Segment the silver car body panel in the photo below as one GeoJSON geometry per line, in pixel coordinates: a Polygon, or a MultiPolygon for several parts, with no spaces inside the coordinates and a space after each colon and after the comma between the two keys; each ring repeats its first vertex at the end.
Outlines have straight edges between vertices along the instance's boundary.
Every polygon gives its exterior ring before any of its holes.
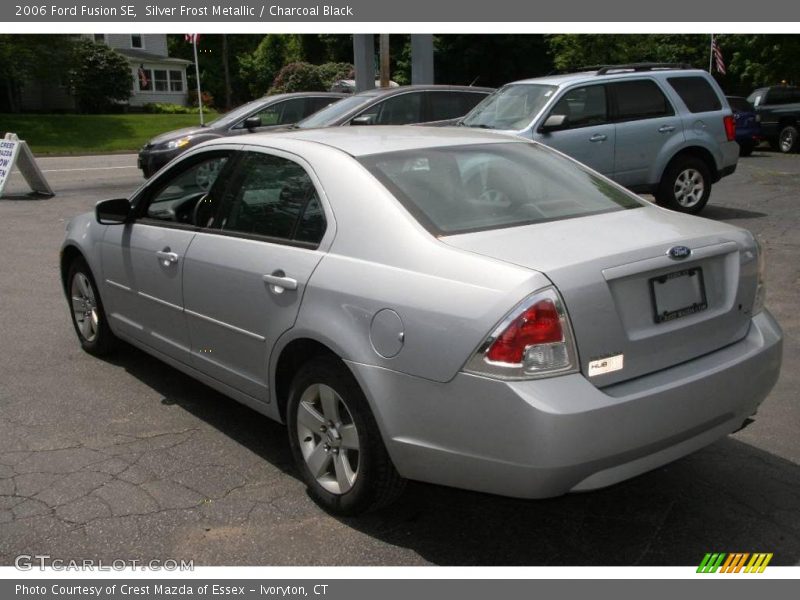
{"type": "Polygon", "coordinates": [[[329,227],[316,250],[201,231],[133,224],[101,226],[90,213],[71,220],[64,245],[81,251],[96,277],[113,332],[201,381],[277,420],[283,419],[274,381],[281,354],[294,340],[314,340],[345,360],[363,389],[399,473],[411,478],[522,497],[541,497],[610,484],[691,452],[736,429],[766,396],[779,375],[782,333],[767,311],[749,315],[757,282],[753,236],[736,227],[662,210],[642,201],[638,208],[580,218],[436,238],[353,156],[423,147],[502,143],[530,144],[523,139],[474,130],[370,127],[277,133],[238,138],[239,145],[210,142],[189,151],[185,156],[221,148],[267,152],[300,162],[317,188],[329,227]],[[562,294],[576,338],[582,372],[531,381],[509,382],[463,373],[465,362],[515,305],[535,291],[554,284],[562,294]],[[655,330],[642,316],[651,312],[641,292],[649,278],[677,264],[665,254],[673,245],[687,246],[709,277],[710,309],[655,330]],[[626,354],[625,369],[598,377],[587,377],[587,361],[597,355],[620,350],[626,354]],[[279,270],[297,281],[296,288],[276,293],[264,276],[279,270]],[[156,253],[167,245],[180,256],[176,265],[159,266],[156,253]]]}

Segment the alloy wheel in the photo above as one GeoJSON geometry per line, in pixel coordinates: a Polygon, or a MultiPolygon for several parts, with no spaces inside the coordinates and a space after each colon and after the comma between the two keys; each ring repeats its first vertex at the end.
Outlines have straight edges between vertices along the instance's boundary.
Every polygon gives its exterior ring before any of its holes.
{"type": "Polygon", "coordinates": [[[679,173],[674,183],[673,190],[675,200],[681,207],[690,208],[696,205],[702,200],[705,190],[705,182],[703,176],[697,169],[691,168],[687,168],[679,173]]]}
{"type": "Polygon", "coordinates": [[[297,406],[297,435],[301,452],[306,465],[314,478],[328,492],[339,495],[347,493],[354,485],[358,476],[360,451],[359,436],[350,411],[342,397],[332,388],[323,384],[315,384],[308,387],[303,393],[297,406]]]}
{"type": "Polygon", "coordinates": [[[83,273],[77,272],[72,279],[71,288],[71,301],[73,314],[81,336],[88,342],[93,342],[97,337],[99,329],[99,313],[96,300],[95,295],[88,277],[83,273]]]}

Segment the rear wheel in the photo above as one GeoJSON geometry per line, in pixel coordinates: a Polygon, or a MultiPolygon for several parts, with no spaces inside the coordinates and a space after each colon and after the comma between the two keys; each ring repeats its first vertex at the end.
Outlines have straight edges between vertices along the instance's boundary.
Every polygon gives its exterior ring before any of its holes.
{"type": "Polygon", "coordinates": [[[85,351],[98,356],[104,355],[113,349],[116,339],[108,326],[100,296],[88,265],[81,257],[71,263],[67,279],[67,290],[69,297],[72,321],[82,347],[85,351]]]}
{"type": "Polygon", "coordinates": [[[796,151],[798,147],[798,140],[799,136],[797,127],[794,125],[786,125],[781,130],[778,137],[778,150],[783,153],[790,153],[796,151]]]}
{"type": "Polygon", "coordinates": [[[683,156],[677,158],[669,165],[664,174],[656,194],[656,199],[659,204],[676,211],[693,214],[699,213],[704,207],[708,201],[711,189],[711,179],[709,170],[705,162],[699,158],[692,156],[683,156]]]}
{"type": "Polygon", "coordinates": [[[403,490],[405,482],[396,471],[386,450],[376,423],[363,393],[349,370],[339,361],[331,357],[318,357],[300,368],[291,385],[287,409],[287,420],[290,444],[295,461],[313,499],[326,510],[339,515],[352,515],[382,507],[394,501],[403,490]]]}

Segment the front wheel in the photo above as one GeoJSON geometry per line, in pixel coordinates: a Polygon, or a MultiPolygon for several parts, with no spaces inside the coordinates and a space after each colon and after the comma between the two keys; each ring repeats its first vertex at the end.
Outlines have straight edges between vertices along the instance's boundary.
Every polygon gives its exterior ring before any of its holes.
{"type": "Polygon", "coordinates": [[[657,203],[679,212],[697,214],[702,210],[708,201],[711,189],[711,179],[709,169],[704,161],[695,157],[687,156],[678,158],[671,163],[665,172],[656,194],[657,203]]]}
{"type": "Polygon", "coordinates": [[[352,515],[379,508],[393,502],[403,490],[405,482],[396,471],[386,450],[376,423],[361,389],[345,365],[333,358],[321,357],[312,360],[299,370],[291,385],[287,409],[287,422],[291,449],[297,466],[313,499],[327,511],[341,515],[352,515]]]}
{"type": "Polygon", "coordinates": [[[82,258],[78,258],[71,264],[67,278],[67,290],[69,297],[72,321],[82,347],[88,353],[99,356],[104,355],[113,349],[116,339],[108,325],[100,296],[93,277],[87,264],[82,258]]]}
{"type": "Polygon", "coordinates": [[[793,125],[786,125],[781,130],[778,137],[778,150],[783,153],[791,153],[797,150],[799,136],[797,127],[793,125]]]}

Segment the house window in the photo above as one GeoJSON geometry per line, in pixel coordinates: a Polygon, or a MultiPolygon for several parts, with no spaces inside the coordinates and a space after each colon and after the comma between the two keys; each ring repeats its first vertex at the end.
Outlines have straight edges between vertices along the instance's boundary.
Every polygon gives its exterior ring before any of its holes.
{"type": "Polygon", "coordinates": [[[153,70],[153,78],[155,86],[155,90],[159,92],[165,92],[169,90],[168,76],[166,70],[153,70]]]}
{"type": "Polygon", "coordinates": [[[131,48],[137,49],[141,49],[144,47],[143,38],[142,34],[131,34],[131,48]]]}
{"type": "Polygon", "coordinates": [[[183,81],[183,75],[182,71],[170,70],[169,75],[170,91],[175,92],[183,92],[184,88],[183,81]]]}
{"type": "Polygon", "coordinates": [[[93,34],[93,40],[98,43],[105,43],[105,34],[93,34]]]}

